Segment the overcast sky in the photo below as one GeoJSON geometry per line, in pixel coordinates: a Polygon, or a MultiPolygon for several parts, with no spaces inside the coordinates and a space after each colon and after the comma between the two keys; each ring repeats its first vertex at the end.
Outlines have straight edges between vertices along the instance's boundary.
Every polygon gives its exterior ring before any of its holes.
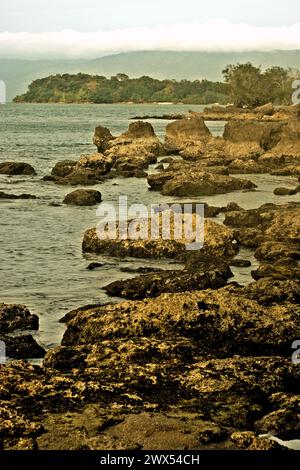
{"type": "Polygon", "coordinates": [[[279,48],[284,49],[300,49],[300,11],[299,0],[214,0],[208,1],[192,0],[74,0],[0,0],[0,57],[96,57],[102,54],[127,50],[155,49],[234,50],[265,49],[279,48]]]}

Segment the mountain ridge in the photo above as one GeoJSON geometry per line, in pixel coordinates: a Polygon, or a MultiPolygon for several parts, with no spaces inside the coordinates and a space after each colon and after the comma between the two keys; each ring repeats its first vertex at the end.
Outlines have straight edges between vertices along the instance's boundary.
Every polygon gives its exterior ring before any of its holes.
{"type": "Polygon", "coordinates": [[[90,60],[73,59],[69,60],[52,60],[0,59],[0,80],[6,81],[7,91],[7,100],[11,101],[15,96],[26,92],[28,86],[33,80],[54,74],[71,73],[84,73],[102,75],[109,77],[118,73],[124,73],[134,78],[145,75],[160,79],[174,79],[178,80],[185,79],[193,80],[205,78],[212,81],[218,81],[222,79],[222,70],[230,63],[241,63],[250,61],[256,66],[260,65],[264,68],[275,66],[289,67],[300,69],[300,50],[291,51],[276,50],[272,51],[226,52],[170,51],[148,51],[126,52],[105,56],[90,60]]]}

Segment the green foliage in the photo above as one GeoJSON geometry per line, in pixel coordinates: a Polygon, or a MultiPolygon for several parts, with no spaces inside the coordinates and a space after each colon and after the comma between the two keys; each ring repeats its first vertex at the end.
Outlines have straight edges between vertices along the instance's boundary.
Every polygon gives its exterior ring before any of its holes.
{"type": "Polygon", "coordinates": [[[131,79],[125,74],[120,73],[114,76],[109,79],[102,76],[93,76],[81,73],[76,75],[67,74],[51,76],[33,81],[24,95],[18,96],[13,100],[16,102],[59,103],[111,103],[128,102],[143,103],[166,102],[200,104],[216,103],[227,104],[229,97],[228,93],[229,86],[223,83],[204,80],[189,81],[185,80],[178,81],[172,80],[158,80],[147,76],[131,79]]]}
{"type": "Polygon", "coordinates": [[[230,65],[223,71],[225,82],[230,86],[230,97],[233,104],[240,107],[244,106],[253,107],[262,105],[271,102],[276,105],[281,104],[291,104],[292,88],[292,83],[295,78],[295,73],[290,69],[286,69],[279,67],[272,67],[264,71],[248,62],[244,64],[230,65]]]}
{"type": "Polygon", "coordinates": [[[209,104],[213,103],[226,104],[230,102],[240,107],[256,107],[271,101],[274,105],[283,104],[291,104],[292,88],[292,81],[300,77],[298,71],[294,71],[280,67],[271,67],[264,71],[248,62],[244,64],[228,65],[223,72],[225,83],[205,80],[160,80],[145,76],[131,79],[125,74],[119,73],[109,79],[103,76],[85,74],[81,73],[74,75],[67,74],[51,76],[33,81],[24,95],[18,96],[13,100],[16,102],[59,103],[115,103],[124,102],[145,103],[166,102],[192,104],[209,104]]]}

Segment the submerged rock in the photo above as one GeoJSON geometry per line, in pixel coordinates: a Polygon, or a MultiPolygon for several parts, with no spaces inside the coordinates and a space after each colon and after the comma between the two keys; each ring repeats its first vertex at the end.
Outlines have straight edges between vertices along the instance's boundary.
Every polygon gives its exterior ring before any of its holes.
{"type": "Polygon", "coordinates": [[[0,192],[0,199],[6,199],[10,200],[23,199],[27,200],[30,199],[36,199],[36,196],[28,194],[23,194],[19,195],[3,193],[5,192],[1,191],[0,192]]]}
{"type": "Polygon", "coordinates": [[[0,164],[0,174],[15,175],[35,175],[36,173],[34,169],[30,164],[22,162],[3,162],[1,163],[0,164]]]}
{"type": "Polygon", "coordinates": [[[64,204],[82,206],[90,206],[95,205],[101,202],[102,198],[101,194],[99,191],[93,190],[88,190],[80,189],[74,191],[66,196],[63,201],[64,204]]]}
{"type": "Polygon", "coordinates": [[[278,187],[280,188],[275,188],[274,193],[276,195],[282,196],[289,195],[295,195],[297,193],[297,189],[286,188],[284,187],[278,187]]]}

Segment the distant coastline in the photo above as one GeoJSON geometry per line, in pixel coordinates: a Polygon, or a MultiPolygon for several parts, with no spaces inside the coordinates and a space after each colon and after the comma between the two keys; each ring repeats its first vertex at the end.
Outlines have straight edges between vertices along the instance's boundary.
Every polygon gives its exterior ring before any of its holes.
{"type": "Polygon", "coordinates": [[[44,78],[35,80],[30,84],[27,92],[14,98],[13,102],[18,103],[89,104],[161,104],[195,104],[204,105],[214,103],[227,104],[229,99],[229,87],[227,83],[204,80],[196,80],[192,81],[186,80],[160,80],[145,76],[138,78],[130,78],[125,74],[118,74],[108,79],[104,76],[83,74],[74,74],[52,75],[44,78]]]}

